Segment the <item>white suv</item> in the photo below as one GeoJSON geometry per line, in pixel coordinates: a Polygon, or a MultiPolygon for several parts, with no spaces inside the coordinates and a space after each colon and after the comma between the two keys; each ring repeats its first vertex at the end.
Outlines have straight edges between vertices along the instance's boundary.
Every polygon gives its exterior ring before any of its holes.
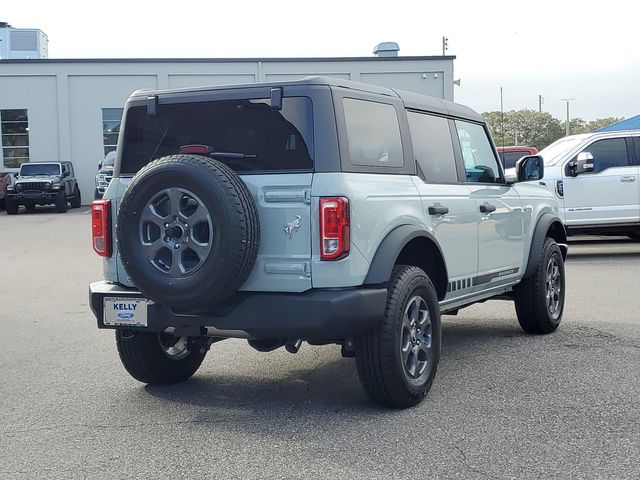
{"type": "Polygon", "coordinates": [[[543,157],[545,170],[542,182],[559,199],[561,215],[569,234],[608,234],[627,235],[634,238],[640,237],[640,130],[621,131],[574,135],[560,139],[537,154],[543,157]]]}

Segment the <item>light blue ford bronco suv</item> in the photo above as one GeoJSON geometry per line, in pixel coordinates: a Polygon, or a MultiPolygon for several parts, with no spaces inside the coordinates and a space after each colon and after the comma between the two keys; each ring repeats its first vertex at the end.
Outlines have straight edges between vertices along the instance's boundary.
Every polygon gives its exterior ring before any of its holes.
{"type": "Polygon", "coordinates": [[[539,157],[526,157],[517,166],[517,181],[506,181],[498,157],[482,117],[464,106],[417,94],[330,78],[309,77],[294,82],[135,92],[126,103],[113,177],[103,199],[92,203],[93,249],[104,258],[104,280],[90,285],[90,301],[99,328],[115,329],[118,351],[125,369],[137,380],[151,384],[171,384],[187,380],[196,372],[212,344],[228,338],[244,338],[256,350],[267,352],[282,347],[295,354],[304,340],[312,345],[339,344],[345,357],[355,357],[358,374],[367,393],[379,404],[405,408],[419,403],[433,384],[441,349],[441,314],[455,314],[465,306],[491,299],[514,300],[518,322],[528,334],[545,334],[554,331],[561,321],[565,295],[566,233],[558,215],[558,205],[547,189],[530,181],[542,178],[544,167],[539,157]]]}

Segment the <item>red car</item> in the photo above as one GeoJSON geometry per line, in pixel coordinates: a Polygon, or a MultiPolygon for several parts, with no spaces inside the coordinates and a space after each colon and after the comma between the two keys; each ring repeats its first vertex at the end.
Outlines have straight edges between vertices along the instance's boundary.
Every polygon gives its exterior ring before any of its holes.
{"type": "Polygon", "coordinates": [[[6,195],[7,185],[11,184],[11,180],[10,173],[1,173],[0,171],[0,209],[4,208],[4,204],[6,195]]]}
{"type": "Polygon", "coordinates": [[[528,146],[507,146],[503,147],[497,147],[498,153],[505,169],[514,168],[516,163],[521,157],[529,155],[534,155],[538,153],[537,148],[528,146]]]}

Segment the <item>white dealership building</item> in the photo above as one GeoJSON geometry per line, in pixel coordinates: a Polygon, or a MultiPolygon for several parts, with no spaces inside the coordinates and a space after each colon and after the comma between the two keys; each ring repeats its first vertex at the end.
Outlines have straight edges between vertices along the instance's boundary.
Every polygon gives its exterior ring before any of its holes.
{"type": "Polygon", "coordinates": [[[397,44],[380,44],[371,57],[317,58],[240,58],[192,59],[0,59],[0,112],[1,128],[0,171],[15,171],[21,162],[69,160],[73,162],[85,204],[93,198],[94,180],[98,163],[116,144],[123,104],[132,92],[140,88],[160,89],[229,84],[295,80],[310,75],[324,75],[412,91],[453,101],[453,56],[397,56],[397,44]]]}

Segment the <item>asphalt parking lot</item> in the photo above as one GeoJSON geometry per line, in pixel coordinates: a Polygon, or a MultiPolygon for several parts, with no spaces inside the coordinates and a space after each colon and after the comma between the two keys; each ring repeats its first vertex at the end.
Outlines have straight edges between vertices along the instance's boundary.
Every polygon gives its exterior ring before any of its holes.
{"type": "Polygon", "coordinates": [[[582,239],[572,242],[567,268],[568,293],[564,319],[557,333],[542,337],[527,336],[518,327],[512,303],[497,301],[470,307],[455,317],[444,317],[442,357],[436,381],[425,403],[406,411],[386,410],[372,405],[358,382],[353,360],[341,358],[338,346],[304,347],[296,356],[282,351],[258,353],[237,339],[215,344],[201,368],[191,381],[174,387],[146,387],[129,377],[119,363],[112,331],[98,331],[87,303],[87,284],[101,277],[101,262],[90,249],[89,217],[85,208],[58,215],[49,210],[14,216],[0,215],[0,478],[361,478],[365,479],[416,478],[640,478],[640,297],[636,281],[640,276],[640,242],[623,239],[582,239]]]}

